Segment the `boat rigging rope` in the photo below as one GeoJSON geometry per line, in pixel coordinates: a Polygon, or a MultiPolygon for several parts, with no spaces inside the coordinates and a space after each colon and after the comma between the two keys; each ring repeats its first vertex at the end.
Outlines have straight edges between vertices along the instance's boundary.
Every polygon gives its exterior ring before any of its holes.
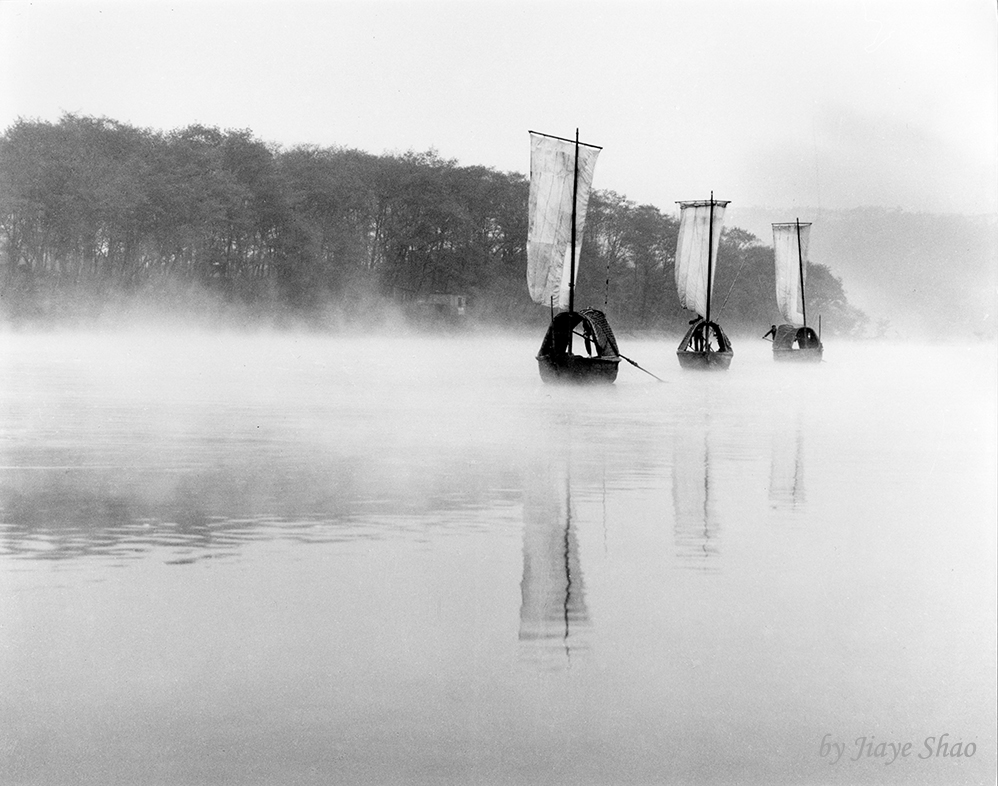
{"type": "Polygon", "coordinates": [[[608,295],[610,279],[610,257],[608,254],[607,259],[607,268],[605,286],[604,311],[605,313],[608,309],[608,295]]]}
{"type": "Polygon", "coordinates": [[[726,296],[717,313],[717,319],[720,316],[731,294],[741,272],[746,260],[744,254],[738,269],[726,296]]]}

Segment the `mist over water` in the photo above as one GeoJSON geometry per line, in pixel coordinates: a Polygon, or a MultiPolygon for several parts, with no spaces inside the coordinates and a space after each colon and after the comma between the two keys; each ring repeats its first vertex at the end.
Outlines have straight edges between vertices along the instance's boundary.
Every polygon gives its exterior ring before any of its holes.
{"type": "Polygon", "coordinates": [[[0,347],[0,783],[205,783],[979,783],[995,773],[995,346],[826,343],[825,363],[804,368],[773,364],[767,342],[740,339],[727,374],[680,372],[673,341],[621,340],[621,349],[664,382],[623,363],[615,386],[585,389],[543,386],[533,359],[541,339],[136,331],[128,333],[5,334],[0,347]],[[880,742],[912,742],[910,753],[889,763],[874,754],[880,742]],[[941,735],[973,756],[924,756],[941,735]],[[839,761],[822,752],[822,741],[847,745],[839,761]],[[869,757],[856,741],[874,739],[869,757]]]}

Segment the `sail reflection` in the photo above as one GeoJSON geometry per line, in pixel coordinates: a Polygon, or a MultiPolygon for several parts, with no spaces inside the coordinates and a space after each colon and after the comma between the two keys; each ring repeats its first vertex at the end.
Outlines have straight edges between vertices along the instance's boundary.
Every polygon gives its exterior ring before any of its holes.
{"type": "Polygon", "coordinates": [[[567,466],[553,467],[549,465],[537,467],[527,476],[524,491],[523,572],[522,578],[519,638],[523,657],[545,668],[556,669],[570,666],[573,655],[588,650],[585,632],[589,624],[571,494],[571,484],[567,466]]]}
{"type": "Polygon", "coordinates": [[[716,559],[719,552],[719,533],[720,527],[716,510],[718,491],[712,470],[709,428],[709,412],[705,410],[703,419],[692,418],[679,424],[674,437],[673,494],[675,518],[674,531],[676,555],[684,567],[704,571],[717,570],[716,559]]]}

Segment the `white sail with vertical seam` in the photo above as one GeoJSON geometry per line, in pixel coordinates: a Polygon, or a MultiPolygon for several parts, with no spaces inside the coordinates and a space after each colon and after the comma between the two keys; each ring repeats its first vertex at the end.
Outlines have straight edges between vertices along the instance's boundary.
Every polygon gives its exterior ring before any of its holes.
{"type": "Polygon", "coordinates": [[[806,280],[810,223],[794,223],[772,223],[775,264],[775,282],[777,303],[782,316],[787,322],[796,326],[804,325],[801,277],[806,280]]]}
{"type": "MultiPolygon", "coordinates": [[[[542,135],[531,133],[530,183],[528,216],[527,277],[530,297],[537,303],[548,304],[553,298],[556,306],[563,309],[569,306],[569,293],[572,222],[572,199],[575,176],[576,143],[542,135]]],[[[576,196],[576,215],[575,270],[577,274],[587,207],[597,157],[600,148],[578,144],[578,174],[576,196]]]]}
{"type": "MultiPolygon", "coordinates": [[[[676,287],[682,307],[696,312],[702,317],[707,317],[708,283],[708,265],[716,268],[719,241],[726,205],[730,202],[725,200],[713,200],[713,225],[711,226],[711,200],[680,202],[681,214],[675,265],[676,287]]],[[[709,280],[713,286],[713,274],[709,280]]]]}

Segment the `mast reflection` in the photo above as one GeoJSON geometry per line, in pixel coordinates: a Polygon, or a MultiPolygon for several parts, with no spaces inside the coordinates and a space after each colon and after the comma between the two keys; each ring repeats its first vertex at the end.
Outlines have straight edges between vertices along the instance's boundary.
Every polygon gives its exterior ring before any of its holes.
{"type": "Polygon", "coordinates": [[[573,655],[589,649],[584,634],[589,622],[571,494],[571,485],[567,467],[548,466],[536,466],[527,478],[524,491],[523,573],[522,580],[519,637],[522,655],[544,667],[557,669],[570,666],[573,655]]]}
{"type": "Polygon", "coordinates": [[[716,481],[712,474],[709,432],[709,413],[705,410],[702,420],[693,418],[680,424],[674,437],[673,496],[675,517],[674,530],[676,555],[683,567],[703,571],[717,570],[716,560],[719,553],[719,534],[720,526],[716,510],[716,481]]]}
{"type": "Polygon", "coordinates": [[[793,510],[803,506],[806,501],[804,474],[803,443],[801,418],[799,412],[795,425],[782,421],[774,431],[769,491],[769,501],[772,508],[793,510]]]}

